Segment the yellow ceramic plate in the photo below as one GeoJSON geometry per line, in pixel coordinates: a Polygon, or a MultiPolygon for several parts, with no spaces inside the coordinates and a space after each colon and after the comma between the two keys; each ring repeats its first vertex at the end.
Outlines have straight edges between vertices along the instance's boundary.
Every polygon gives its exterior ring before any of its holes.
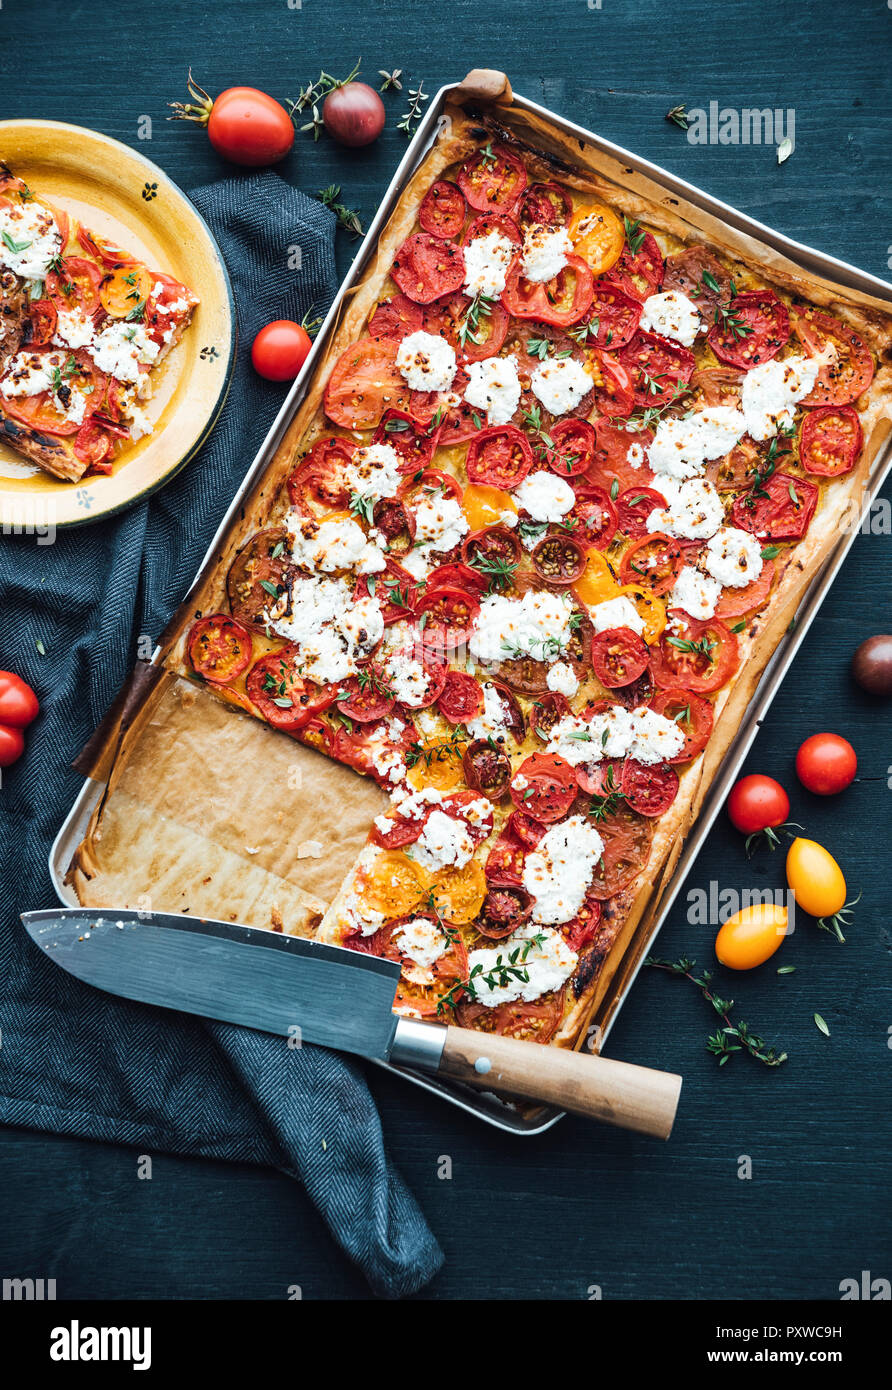
{"type": "Polygon", "coordinates": [[[195,207],[158,167],[120,142],[84,128],[54,121],[0,120],[0,159],[31,186],[35,193],[77,217],[85,226],[119,244],[152,267],[173,275],[196,292],[202,301],[183,337],[152,375],[154,395],[145,409],[155,432],[123,449],[110,476],[92,476],[78,482],[58,480],[0,443],[0,531],[83,524],[117,512],[162,486],[192,457],[212,429],[227,394],[235,354],[236,320],[228,274],[212,234],[195,207]]]}

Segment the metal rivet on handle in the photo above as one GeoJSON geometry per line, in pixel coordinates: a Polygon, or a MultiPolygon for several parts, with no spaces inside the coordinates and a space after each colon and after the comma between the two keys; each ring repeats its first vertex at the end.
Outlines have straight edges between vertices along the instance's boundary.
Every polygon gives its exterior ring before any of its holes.
{"type": "Polygon", "coordinates": [[[482,1056],[475,1061],[474,1066],[475,1072],[485,1075],[490,1072],[492,1065],[489,1058],[482,1056]]]}

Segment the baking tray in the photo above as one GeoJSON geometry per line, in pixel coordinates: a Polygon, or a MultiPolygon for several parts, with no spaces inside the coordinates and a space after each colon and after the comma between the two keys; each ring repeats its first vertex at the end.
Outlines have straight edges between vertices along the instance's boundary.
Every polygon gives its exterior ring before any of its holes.
{"type": "MultiPolygon", "coordinates": [[[[860,529],[855,519],[834,548],[796,612],[796,620],[769,660],[737,733],[715,775],[663,898],[653,926],[645,940],[633,939],[626,951],[634,954],[634,966],[601,1026],[599,1044],[603,1045],[647,955],[701,849],[767,713],[771,703],[860,529]]],[[[199,584],[248,494],[270,464],[309,385],[318,362],[338,326],[342,305],[376,253],[377,240],[404,188],[429,151],[448,116],[443,112],[448,101],[467,97],[466,83],[444,85],[432,100],[395,173],[356,256],[321,327],[305,363],[217,529],[183,602],[199,584]]],[[[529,112],[650,180],[671,197],[679,197],[745,235],[763,242],[807,272],[869,295],[892,307],[892,286],[847,263],[793,241],[667,171],[526,98],[514,93],[502,112],[512,109],[529,112]]],[[[498,1097],[380,1063],[385,1068],[503,1131],[522,1136],[541,1134],[560,1120],[564,1112],[547,1107],[528,1115],[498,1097]]],[[[103,784],[87,778],[59,831],[49,855],[50,876],[61,903],[77,906],[77,898],[63,880],[104,790],[103,784]]],[[[863,517],[892,469],[892,431],[879,448],[862,501],[863,517]]],[[[158,661],[161,649],[157,646],[151,661],[158,661]]]]}

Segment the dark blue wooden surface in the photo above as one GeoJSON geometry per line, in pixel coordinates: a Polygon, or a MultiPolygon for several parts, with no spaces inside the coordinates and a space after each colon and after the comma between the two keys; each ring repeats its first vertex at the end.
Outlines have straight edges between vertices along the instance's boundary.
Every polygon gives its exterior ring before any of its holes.
{"type": "MultiPolygon", "coordinates": [[[[803,923],[775,962],[746,977],[718,976],[743,1018],[791,1055],[786,1066],[771,1072],[738,1055],[721,1073],[702,1046],[713,1017],[689,984],[644,971],[609,1042],[612,1055],[683,1072],[685,1084],[676,1132],[666,1147],[568,1119],[537,1141],[508,1138],[384,1075],[371,1076],[391,1148],[447,1252],[447,1266],[429,1292],[438,1298],[585,1298],[596,1284],[607,1298],[836,1298],[842,1278],[890,1274],[888,1206],[883,1172],[889,1140],[889,915],[892,709],[862,696],[848,676],[849,654],[866,635],[891,628],[889,502],[862,537],[782,689],[748,763],[778,776],[792,792],[794,818],[834,851],[862,901],[845,947],[803,923]],[[801,738],[824,727],[846,734],[859,752],[859,780],[840,798],[821,801],[798,788],[792,762],[801,738]],[[452,1157],[452,1180],[437,1178],[442,1155],[452,1157]],[[752,1158],[752,1178],[737,1176],[743,1155],[752,1158]],[[813,1024],[816,1010],[831,1027],[828,1039],[813,1024]],[[795,975],[777,977],[780,962],[797,966],[795,975]]],[[[809,5],[651,0],[541,0],[537,3],[406,0],[306,0],[295,10],[284,0],[131,0],[126,4],[4,0],[0,18],[1,116],[44,116],[89,125],[140,148],[187,188],[231,172],[196,130],[165,122],[165,100],[182,96],[187,65],[212,92],[244,82],[286,97],[324,69],[345,73],[361,53],[365,77],[396,67],[431,92],[475,66],[504,67],[517,89],[668,168],[790,235],[888,278],[892,238],[887,76],[892,14],[884,0],[813,0],[809,5]],[[692,145],[663,115],[678,102],[705,109],[718,106],[793,109],[797,149],[781,168],[766,146],[692,145]],[[154,121],[152,142],[137,142],[137,123],[146,114],[154,121]],[[88,33],[90,61],[74,59],[88,33]]],[[[56,1277],[59,1297],[280,1298],[296,1283],[308,1298],[364,1297],[365,1284],[337,1253],[297,1185],[270,1172],[155,1156],[153,1181],[137,1181],[133,1151],[10,1130],[0,1132],[1,1273],[56,1277]]],[[[404,101],[388,94],[389,129],[372,150],[349,153],[303,135],[280,171],[310,193],[334,181],[368,221],[405,144],[394,128],[404,101]]],[[[747,865],[740,840],[723,819],[711,836],[687,887],[781,887],[782,861],[763,854],[747,865]]],[[[662,955],[688,954],[710,964],[713,929],[688,923],[683,897],[659,943],[662,955]]],[[[352,243],[341,233],[341,264],[348,264],[352,243]]]]}

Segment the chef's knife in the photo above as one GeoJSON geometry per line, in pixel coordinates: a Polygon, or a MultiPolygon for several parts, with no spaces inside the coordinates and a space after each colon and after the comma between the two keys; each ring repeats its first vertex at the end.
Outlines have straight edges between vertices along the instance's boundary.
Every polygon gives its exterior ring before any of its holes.
{"type": "Polygon", "coordinates": [[[60,907],[21,915],[30,936],[52,961],[84,982],[123,997],[315,1043],[431,1073],[527,1100],[549,1103],[595,1119],[662,1138],[668,1138],[677,1106],[682,1077],[587,1054],[472,1030],[403,1018],[392,1012],[400,970],[397,963],[329,945],[239,925],[172,914],[60,907]]]}

